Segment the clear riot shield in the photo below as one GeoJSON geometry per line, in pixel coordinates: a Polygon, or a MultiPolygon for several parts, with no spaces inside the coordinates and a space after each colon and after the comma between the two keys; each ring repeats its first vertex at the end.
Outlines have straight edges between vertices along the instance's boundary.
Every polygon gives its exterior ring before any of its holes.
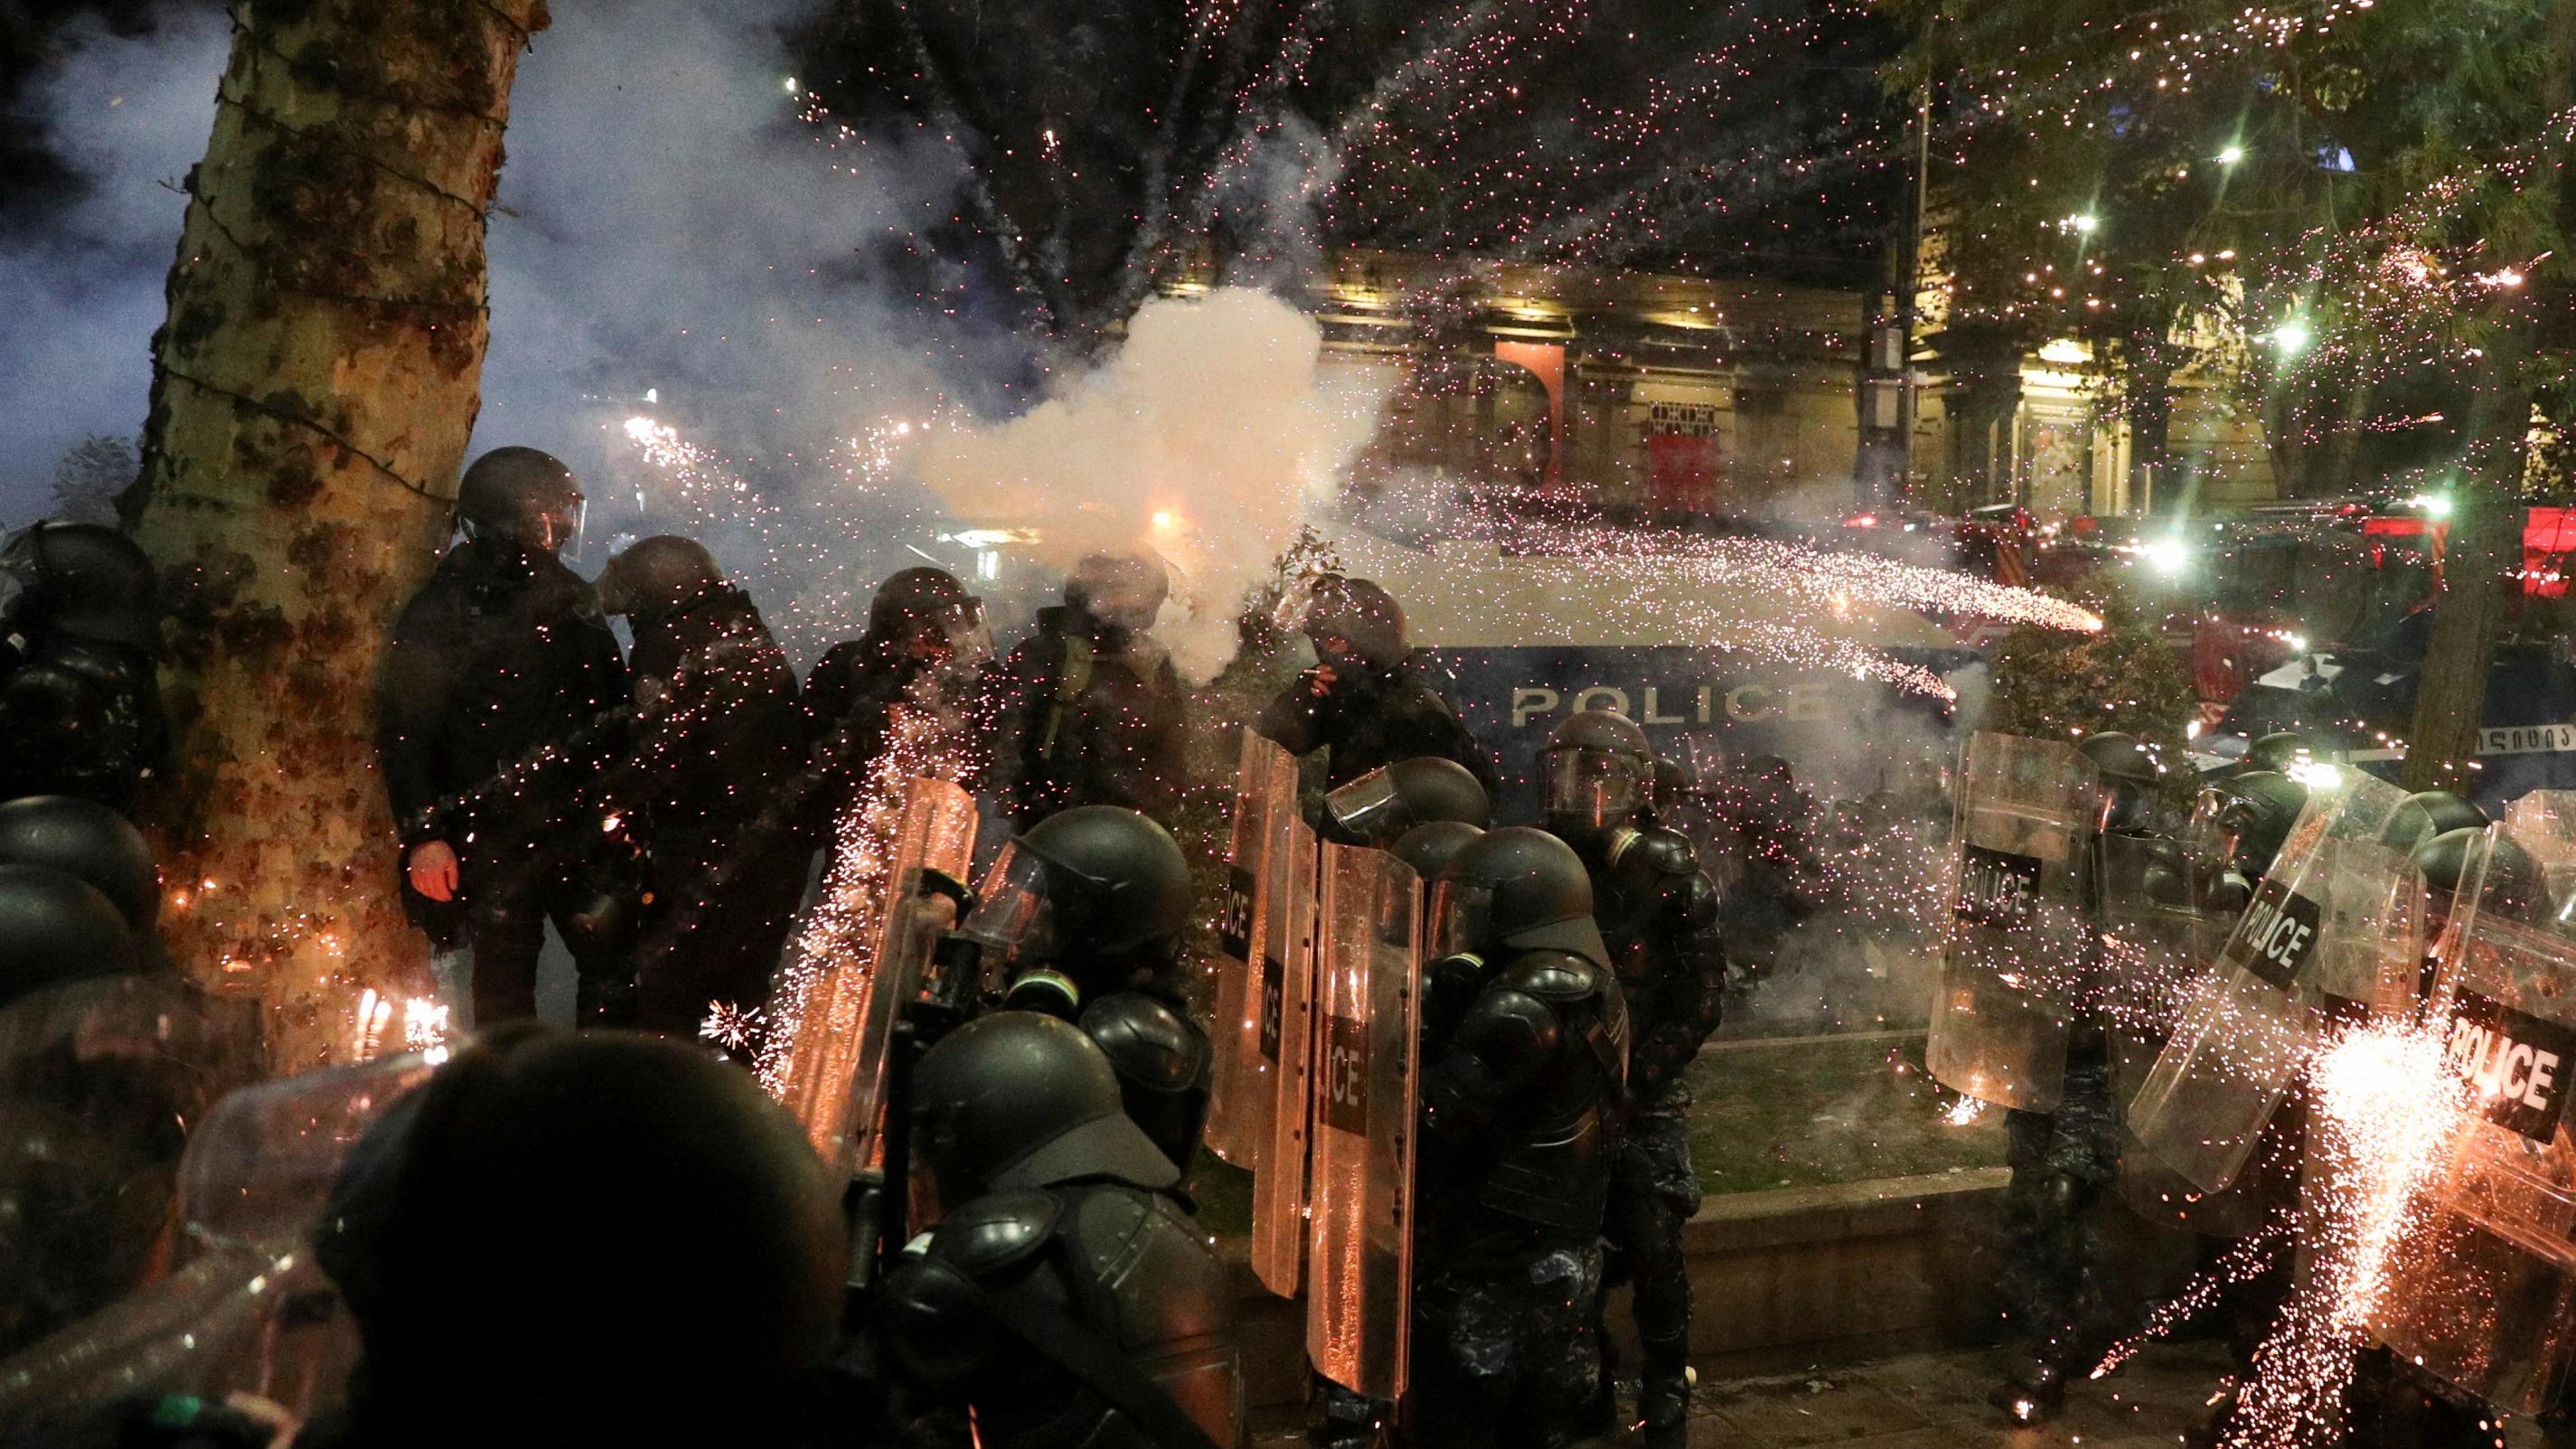
{"type": "MultiPolygon", "coordinates": [[[[2576,1068],[2576,942],[2520,884],[2491,879],[2491,852],[2483,844],[2471,866],[2468,904],[2455,909],[2455,929],[2446,934],[2427,1020],[2443,1033],[2447,1064],[2467,1086],[2471,1112],[2433,1183],[2423,1225],[2392,1268],[2393,1286],[2379,1295],[2369,1328],[2395,1352],[2507,1412],[2538,1413],[2558,1400],[2576,1352],[2576,1148],[2564,1101],[2576,1068]]],[[[2491,827],[2487,845],[2506,837],[2491,827]]]]}
{"type": "Polygon", "coordinates": [[[1413,1007],[1418,999],[1420,883],[1411,869],[1382,850],[1323,846],[1314,1089],[1313,1166],[1307,1342],[1310,1359],[1322,1375],[1361,1395],[1396,1400],[1404,1393],[1410,1320],[1411,1222],[1418,1041],[1413,1007]]]}
{"type": "Polygon", "coordinates": [[[0,1424],[39,1438],[45,1429],[78,1422],[105,1404],[140,1393],[183,1393],[211,1399],[242,1392],[274,1401],[302,1419],[332,1405],[358,1352],[356,1338],[331,1286],[312,1261],[307,1241],[354,1146],[393,1101],[428,1078],[447,1054],[441,1049],[274,1081],[233,1093],[214,1108],[191,1138],[178,1166],[176,1269],[0,1362],[0,1424]]]}
{"type": "Polygon", "coordinates": [[[1968,742],[1959,807],[1949,926],[1929,1022],[1925,1065],[1937,1082],[1970,1096],[2019,1110],[2049,1111],[2059,1100],[2072,1018],[2091,952],[2091,928],[2082,907],[2089,838],[2100,808],[2098,774],[2079,752],[2064,743],[1980,732],[1968,742]]]}
{"type": "MultiPolygon", "coordinates": [[[[2204,907],[2221,863],[2187,839],[2109,832],[2098,840],[2097,907],[2101,933],[2100,987],[2110,1058],[2110,1084],[2114,1102],[2125,1103],[2136,1094],[2162,1051],[2184,1001],[2215,956],[2234,921],[2204,907]]],[[[2227,1193],[2206,1194],[2127,1134],[2117,1182],[2122,1199],[2149,1220],[2182,1225],[2211,1236],[2239,1237],[2259,1226],[2265,1208],[2243,1181],[2227,1193]]]]}
{"type": "Polygon", "coordinates": [[[899,812],[885,841],[883,874],[875,889],[848,889],[829,881],[819,913],[852,912],[857,920],[811,922],[794,949],[807,953],[810,968],[776,1089],[782,1103],[803,1123],[819,1155],[844,1173],[874,1164],[880,1152],[881,1111],[894,1031],[904,1005],[917,993],[931,948],[951,922],[952,902],[923,890],[924,873],[935,870],[960,881],[970,873],[977,820],[973,797],[953,782],[913,776],[905,781],[899,812]]]}
{"type": "Polygon", "coordinates": [[[1242,733],[1226,887],[1218,929],[1218,949],[1212,961],[1216,1047],[1210,1107],[1203,1139],[1210,1150],[1227,1163],[1258,1172],[1273,1133],[1280,1048],[1273,1014],[1284,964],[1283,942],[1270,932],[1264,891],[1286,875],[1270,871],[1270,854],[1285,843],[1274,822],[1298,811],[1298,766],[1285,748],[1247,728],[1242,733]]]}
{"type": "Polygon", "coordinates": [[[2510,803],[2502,820],[2508,835],[2538,862],[2556,914],[2564,921],[2576,910],[2576,790],[2531,791],[2510,803]]]}
{"type": "Polygon", "coordinates": [[[1271,1135],[1253,1186],[1250,1263],[1265,1289],[1285,1298],[1300,1291],[1308,1227],[1309,1143],[1313,1097],[1318,842],[1314,831],[1293,808],[1272,814],[1266,866],[1257,903],[1264,945],[1260,1052],[1272,1064],[1271,1135]]]}
{"type": "Polygon", "coordinates": [[[2405,794],[2383,781],[2349,770],[2312,780],[2309,802],[2208,972],[2189,989],[2169,1038],[2128,1107],[2127,1123],[2139,1142],[2203,1193],[2224,1191],[2251,1157],[2260,1136],[2307,1061],[2321,1021],[2334,1012],[2366,1014],[2384,1001],[2411,994],[2420,958],[2420,884],[2406,855],[2379,838],[2405,794]]]}

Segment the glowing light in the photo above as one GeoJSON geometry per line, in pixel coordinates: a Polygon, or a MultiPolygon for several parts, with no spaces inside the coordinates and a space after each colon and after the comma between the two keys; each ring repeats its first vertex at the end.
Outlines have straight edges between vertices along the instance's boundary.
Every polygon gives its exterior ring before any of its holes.
{"type": "Polygon", "coordinates": [[[2219,164],[2231,166],[2243,161],[2246,153],[2241,145],[2231,143],[2221,149],[2215,158],[2219,164]]]}
{"type": "Polygon", "coordinates": [[[2280,323],[2270,335],[2269,340],[2284,357],[2295,357],[2305,352],[2313,342],[2313,334],[2309,324],[2300,319],[2292,318],[2280,323]]]}
{"type": "Polygon", "coordinates": [[[1963,1095],[1942,1114],[1943,1124],[1951,1126],[1966,1126],[1974,1123],[1982,1116],[1986,1104],[1978,1098],[1963,1095]]]}
{"type": "Polygon", "coordinates": [[[2190,564],[2190,551],[2179,539],[2167,538],[2147,542],[2139,547],[2139,555],[2153,571],[2169,577],[2181,575],[2190,564]]]}
{"type": "Polygon", "coordinates": [[[709,1012],[699,1026],[699,1036],[733,1053],[745,1053],[758,1041],[763,1023],[760,1008],[744,1008],[730,1002],[711,1002],[709,1012]]]}
{"type": "Polygon", "coordinates": [[[2332,764],[2303,760],[2294,763],[2284,772],[2287,777],[2316,791],[2330,791],[2340,788],[2342,781],[2341,771],[2332,764]]]}
{"type": "Polygon", "coordinates": [[[2067,217],[2060,224],[2062,228],[2080,235],[2088,236],[2094,233],[2099,225],[2099,218],[2089,213],[2079,213],[2067,217]]]}

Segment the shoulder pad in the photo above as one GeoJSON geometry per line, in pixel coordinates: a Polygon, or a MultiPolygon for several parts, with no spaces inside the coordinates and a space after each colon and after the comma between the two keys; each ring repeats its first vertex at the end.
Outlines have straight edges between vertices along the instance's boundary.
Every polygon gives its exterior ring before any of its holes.
{"type": "Polygon", "coordinates": [[[1205,1035],[1168,1005],[1148,994],[1133,990],[1116,992],[1093,1000],[1081,1012],[1077,1025],[1102,1051],[1122,1078],[1176,1091],[1206,1078],[1212,1066],[1212,1049],[1205,1035]]]}
{"type": "Polygon", "coordinates": [[[1648,870],[1658,875],[1677,877],[1688,876],[1699,871],[1695,846],[1687,837],[1667,827],[1657,825],[1637,830],[1623,842],[1614,865],[1623,868],[1648,870]]]}
{"type": "Polygon", "coordinates": [[[1600,992],[1604,975],[1598,965],[1582,955],[1556,950],[1535,950],[1518,953],[1493,977],[1489,991],[1517,992],[1547,1003],[1578,1000],[1600,992]]]}
{"type": "Polygon", "coordinates": [[[1680,910],[1680,926],[1687,931],[1696,933],[1713,927],[1718,921],[1721,905],[1721,897],[1717,886],[1705,872],[1693,872],[1686,884],[1678,903],[1680,910]]]}
{"type": "Polygon", "coordinates": [[[932,1231],[926,1254],[951,1264],[976,1279],[1007,1271],[1034,1254],[1054,1230],[1064,1211],[1060,1198],[1043,1190],[1004,1190],[979,1196],[944,1216],[932,1231]]]}

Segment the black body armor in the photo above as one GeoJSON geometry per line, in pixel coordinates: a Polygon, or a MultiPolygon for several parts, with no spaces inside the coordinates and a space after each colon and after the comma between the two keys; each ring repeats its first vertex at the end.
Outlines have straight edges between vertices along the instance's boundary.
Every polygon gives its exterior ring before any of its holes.
{"type": "Polygon", "coordinates": [[[913,1439],[1011,1449],[1188,1449],[1160,1417],[1175,1407],[1210,1443],[1231,1448],[1240,1434],[1243,1378],[1223,1266],[1200,1229],[1172,1196],[1121,1180],[1088,1178],[1043,1187],[992,1191],[949,1212],[888,1280],[879,1313],[898,1424],[913,1439]],[[1169,1405],[1127,1391],[1140,1384],[1159,1389],[1169,1405]]]}
{"type": "Polygon", "coordinates": [[[50,632],[39,632],[13,669],[0,662],[0,736],[12,745],[0,767],[0,799],[59,793],[89,799],[130,815],[144,780],[168,767],[170,746],[153,660],[142,649],[50,632]]]}
{"type": "Polygon", "coordinates": [[[1454,1220],[1419,1235],[1428,1255],[1500,1245],[1496,1239],[1589,1239],[1599,1234],[1624,1112],[1628,1024],[1622,996],[1606,964],[1566,949],[1519,950],[1496,966],[1449,1033],[1439,1059],[1423,1073],[1424,1189],[1429,1213],[1454,1220]]]}
{"type": "Polygon", "coordinates": [[[1176,1166],[1186,1169],[1197,1149],[1209,1108],[1214,1050],[1204,1031],[1173,1003],[1148,990],[1128,990],[1096,998],[1083,1007],[1076,1022],[1116,1069],[1125,1112],[1176,1166]]]}
{"type": "Polygon", "coordinates": [[[1640,1103],[1684,1102],[1682,1075],[1721,1019],[1726,960],[1717,929],[1721,902],[1715,884],[1700,867],[1692,842],[1674,830],[1653,825],[1619,828],[1590,848],[1576,841],[1592,880],[1598,921],[1626,1002],[1633,1044],[1629,1062],[1629,1092],[1640,1103]]]}

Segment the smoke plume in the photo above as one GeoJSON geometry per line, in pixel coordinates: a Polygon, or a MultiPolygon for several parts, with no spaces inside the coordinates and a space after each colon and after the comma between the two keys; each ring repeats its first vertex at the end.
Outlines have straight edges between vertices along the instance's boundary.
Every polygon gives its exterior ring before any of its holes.
{"type": "Polygon", "coordinates": [[[1320,374],[1318,324],[1272,294],[1226,287],[1198,299],[1156,299],[1135,314],[1123,348],[1058,395],[1008,422],[940,434],[925,445],[918,472],[951,515],[969,525],[1035,530],[1040,556],[1060,567],[1091,551],[1148,548],[1171,564],[1174,591],[1158,628],[1185,679],[1204,683],[1232,657],[1243,596],[1296,534],[1309,502],[1348,463],[1376,426],[1379,395],[1320,374]]]}

